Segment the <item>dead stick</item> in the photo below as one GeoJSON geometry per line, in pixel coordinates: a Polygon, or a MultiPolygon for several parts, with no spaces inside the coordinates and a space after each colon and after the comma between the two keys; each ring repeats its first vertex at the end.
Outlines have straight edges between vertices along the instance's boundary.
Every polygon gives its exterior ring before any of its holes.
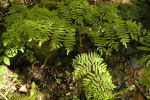
{"type": "Polygon", "coordinates": [[[145,98],[146,96],[147,100],[149,99],[147,97],[142,91],[136,84],[132,78],[132,81],[134,84],[138,89],[144,96],[145,98]]]}
{"type": "Polygon", "coordinates": [[[6,100],[8,100],[7,97],[0,92],[0,95],[6,100]]]}

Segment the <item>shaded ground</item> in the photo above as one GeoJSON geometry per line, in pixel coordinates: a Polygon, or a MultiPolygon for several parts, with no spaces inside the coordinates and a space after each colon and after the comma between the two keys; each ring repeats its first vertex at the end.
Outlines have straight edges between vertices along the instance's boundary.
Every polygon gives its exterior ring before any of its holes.
{"type": "Polygon", "coordinates": [[[144,52],[143,53],[135,54],[135,56],[130,56],[130,58],[124,57],[125,56],[115,55],[111,56],[113,57],[106,58],[108,62],[108,69],[110,73],[112,76],[113,83],[117,86],[117,87],[114,92],[119,92],[119,91],[124,89],[132,85],[136,85],[136,86],[135,90],[130,91],[130,90],[127,91],[123,93],[116,98],[116,100],[149,100],[145,97],[150,95],[149,93],[149,89],[147,92],[145,89],[146,88],[141,86],[143,85],[137,84],[135,83],[140,80],[141,75],[139,74],[144,74],[145,72],[143,68],[145,68],[146,62],[140,63],[141,64],[136,64],[137,62],[141,57],[146,55],[148,53],[144,52]]]}

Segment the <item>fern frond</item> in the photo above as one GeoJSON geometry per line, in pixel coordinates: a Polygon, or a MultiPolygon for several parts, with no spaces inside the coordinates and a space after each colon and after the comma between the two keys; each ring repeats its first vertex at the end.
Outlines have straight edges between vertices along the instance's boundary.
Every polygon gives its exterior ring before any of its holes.
{"type": "Polygon", "coordinates": [[[73,65],[77,65],[78,66],[74,72],[73,71],[73,76],[77,79],[83,77],[82,84],[84,87],[85,92],[87,99],[94,98],[94,100],[100,100],[106,98],[104,97],[109,97],[111,95],[111,91],[115,88],[114,84],[112,82],[111,77],[106,69],[106,67],[105,63],[101,63],[103,62],[103,59],[96,53],[91,52],[91,53],[88,54],[84,53],[80,55],[76,56],[76,59],[73,59],[73,65]]]}

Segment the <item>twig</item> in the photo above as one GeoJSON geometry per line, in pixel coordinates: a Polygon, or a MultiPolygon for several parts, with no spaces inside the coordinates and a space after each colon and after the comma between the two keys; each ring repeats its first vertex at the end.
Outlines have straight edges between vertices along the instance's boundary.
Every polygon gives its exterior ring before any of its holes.
{"type": "Polygon", "coordinates": [[[8,12],[2,15],[4,16],[12,12],[10,11],[8,12]]]}
{"type": "Polygon", "coordinates": [[[7,97],[0,92],[0,95],[6,100],[8,100],[7,97]]]}
{"type": "Polygon", "coordinates": [[[7,26],[5,27],[10,27],[10,26],[4,23],[0,23],[0,25],[7,26]]]}
{"type": "Polygon", "coordinates": [[[51,55],[53,53],[49,53],[51,54],[45,59],[44,63],[41,68],[44,66],[46,65],[44,64],[46,64],[48,59],[51,55]]]}
{"type": "Polygon", "coordinates": [[[147,100],[148,100],[147,96],[143,93],[141,89],[137,86],[133,79],[132,80],[132,81],[134,84],[143,95],[143,96],[147,98],[147,100]]]}

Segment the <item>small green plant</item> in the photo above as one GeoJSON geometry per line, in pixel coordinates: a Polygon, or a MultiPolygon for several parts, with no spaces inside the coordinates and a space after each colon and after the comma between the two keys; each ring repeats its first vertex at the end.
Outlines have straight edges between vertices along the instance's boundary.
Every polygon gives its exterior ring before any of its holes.
{"type": "Polygon", "coordinates": [[[81,99],[77,98],[77,96],[74,96],[73,100],[79,100],[81,99]]]}
{"type": "MultiPolygon", "coordinates": [[[[150,41],[149,36],[150,38],[150,32],[146,32],[146,28],[143,32],[144,37],[140,37],[140,43],[144,45],[145,46],[140,46],[136,48],[142,50],[150,51],[150,41]],[[145,37],[145,35],[146,35],[146,36],[145,37]]],[[[150,55],[147,55],[142,58],[137,62],[138,64],[147,60],[150,58],[150,55]]]]}
{"type": "Polygon", "coordinates": [[[7,51],[8,49],[5,50],[5,53],[4,50],[5,49],[0,49],[0,53],[1,53],[4,52],[4,53],[2,57],[1,55],[0,58],[0,62],[2,62],[2,60],[5,64],[10,66],[10,62],[9,58],[12,57],[13,57],[17,54],[15,50],[11,49],[12,50],[7,51]]]}
{"type": "Polygon", "coordinates": [[[93,54],[92,52],[88,54],[84,53],[80,55],[76,56],[76,59],[73,59],[73,66],[76,65],[78,66],[72,74],[77,79],[82,78],[82,85],[84,86],[85,94],[88,100],[90,99],[97,100],[101,100],[106,99],[104,100],[110,99],[117,95],[122,93],[130,89],[130,90],[134,89],[135,86],[134,85],[126,89],[122,90],[119,92],[115,94],[112,94],[113,89],[117,87],[112,83],[111,75],[110,77],[108,70],[107,72],[106,67],[107,66],[104,62],[103,64],[103,58],[102,60],[101,56],[94,52],[93,54]]]}
{"type": "Polygon", "coordinates": [[[60,84],[61,79],[56,79],[56,83],[59,83],[60,84]]]}
{"type": "MultiPolygon", "coordinates": [[[[143,87],[146,86],[146,90],[148,90],[150,87],[150,76],[149,78],[150,74],[150,62],[149,57],[150,59],[150,54],[148,55],[147,55],[141,58],[137,63],[140,63],[145,61],[148,60],[147,65],[146,63],[146,68],[144,68],[145,74],[141,74],[140,80],[136,83],[140,83],[144,85],[142,85],[143,87]]],[[[150,38],[150,32],[146,32],[146,28],[143,32],[144,37],[140,37],[140,43],[144,45],[145,46],[140,46],[136,48],[142,50],[150,51],[150,41],[149,36],[150,38]]],[[[150,99],[150,96],[148,96],[146,97],[150,99]]]]}
{"type": "Polygon", "coordinates": [[[73,60],[73,65],[77,65],[78,66],[75,71],[74,73],[73,71],[73,76],[77,79],[83,77],[82,82],[83,87],[84,85],[85,94],[88,100],[91,98],[94,98],[94,100],[98,100],[99,98],[99,100],[103,99],[112,95],[111,92],[115,87],[113,83],[112,82],[111,76],[110,76],[108,71],[106,70],[106,66],[108,66],[101,62],[103,62],[103,60],[98,54],[94,52],[93,54],[92,52],[88,54],[89,55],[83,53],[83,54],[76,56],[76,59],[73,60]]]}
{"type": "Polygon", "coordinates": [[[36,86],[34,80],[31,85],[32,88],[30,92],[30,96],[33,96],[34,95],[36,86]]]}
{"type": "Polygon", "coordinates": [[[25,53],[23,53],[23,56],[27,58],[26,59],[30,61],[31,62],[35,61],[36,59],[31,51],[27,49],[25,53]]]}

